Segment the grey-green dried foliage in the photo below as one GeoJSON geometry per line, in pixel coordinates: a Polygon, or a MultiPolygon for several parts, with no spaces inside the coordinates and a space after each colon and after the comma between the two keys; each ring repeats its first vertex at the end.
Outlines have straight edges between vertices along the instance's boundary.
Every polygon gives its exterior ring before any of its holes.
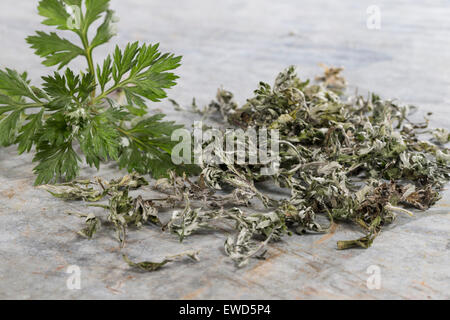
{"type": "MultiPolygon", "coordinates": [[[[106,199],[109,204],[91,204],[92,207],[101,207],[108,210],[108,214],[106,220],[113,225],[116,232],[117,240],[124,246],[127,232],[129,226],[133,226],[139,228],[145,223],[150,222],[156,225],[161,225],[155,208],[140,196],[133,198],[129,196],[130,190],[136,190],[143,186],[148,185],[148,182],[138,174],[129,174],[120,179],[108,181],[100,178],[96,178],[91,180],[77,180],[70,183],[66,183],[57,185],[44,185],[39,188],[46,190],[54,196],[66,200],[82,200],[88,202],[98,202],[106,199]]],[[[92,214],[74,214],[87,219],[86,220],[87,227],[78,233],[90,238],[94,235],[101,223],[99,219],[92,214]]]]}
{"type": "Polygon", "coordinates": [[[136,263],[130,260],[128,256],[124,254],[123,257],[124,261],[131,267],[139,269],[145,272],[151,272],[156,271],[160,269],[168,263],[170,263],[179,260],[184,257],[187,257],[193,261],[199,261],[199,256],[198,258],[199,252],[195,251],[190,250],[192,251],[187,251],[182,253],[166,257],[161,262],[157,262],[145,261],[136,263]]]}
{"type": "MultiPolygon", "coordinates": [[[[283,216],[286,228],[293,228],[297,233],[310,232],[326,232],[328,227],[318,223],[316,217],[323,214],[333,221],[351,221],[361,227],[366,235],[356,240],[338,242],[338,249],[353,247],[369,247],[381,228],[394,220],[397,213],[412,213],[399,205],[425,210],[439,199],[439,192],[449,180],[449,150],[442,145],[449,141],[448,131],[444,129],[432,130],[433,141],[422,141],[420,134],[428,125],[411,123],[408,118],[409,111],[415,107],[400,105],[371,93],[367,99],[361,96],[345,96],[346,81],[340,74],[341,68],[326,68],[323,76],[316,78],[318,84],[311,84],[309,80],[303,81],[297,76],[294,68],[290,67],[278,75],[273,87],[263,82],[245,105],[239,108],[232,101],[232,93],[219,89],[217,100],[211,103],[206,110],[210,114],[212,108],[223,114],[228,126],[236,128],[271,128],[279,130],[280,154],[280,170],[269,176],[260,176],[261,165],[238,165],[225,159],[219,164],[210,163],[203,168],[203,175],[210,186],[232,184],[228,181],[231,176],[240,175],[243,180],[254,182],[271,180],[280,187],[290,189],[291,197],[280,201],[270,199],[270,195],[259,195],[266,198],[265,204],[283,216]]],[[[217,147],[216,154],[220,157],[222,150],[217,147]]]]}
{"type": "Polygon", "coordinates": [[[25,39],[42,59],[45,66],[59,68],[54,73],[43,77],[41,87],[32,85],[27,75],[10,69],[0,70],[0,146],[16,145],[20,154],[34,150],[36,185],[63,180],[69,181],[76,178],[83,163],[82,155],[89,166],[99,168],[102,162],[116,161],[120,168],[125,168],[130,172],[150,173],[157,178],[167,175],[168,170],[188,171],[188,167],[176,167],[171,160],[171,151],[174,145],[170,138],[173,131],[183,126],[164,120],[164,114],[148,116],[147,101],[158,102],[167,96],[166,91],[176,84],[177,77],[172,71],[180,66],[181,56],[159,52],[159,44],[141,44],[137,42],[127,44],[123,49],[118,46],[102,62],[94,63],[93,50],[111,40],[116,34],[116,24],[118,20],[110,6],[110,0],[41,0],[38,5],[38,13],[46,19],[41,23],[58,29],[59,33],[39,31],[25,39]],[[76,72],[67,66],[76,58],[86,59],[87,69],[76,72]],[[75,43],[62,36],[71,33],[79,40],[75,43]],[[92,24],[101,21],[97,29],[93,31],[92,24]],[[69,10],[70,6],[77,6],[80,10],[69,10]]]}
{"type": "MultiPolygon", "coordinates": [[[[121,178],[108,181],[98,177],[91,180],[77,180],[70,183],[65,183],[57,185],[44,185],[39,187],[47,191],[56,197],[66,200],[80,200],[90,203],[87,207],[97,207],[104,208],[107,212],[106,216],[99,217],[92,213],[84,213],[67,211],[67,214],[77,216],[84,219],[85,227],[77,233],[83,237],[90,239],[99,231],[102,225],[102,220],[104,220],[104,226],[112,226],[115,231],[117,239],[122,249],[125,245],[127,233],[130,228],[140,228],[146,224],[152,224],[156,226],[163,227],[158,215],[159,206],[155,205],[152,200],[144,200],[140,195],[136,197],[130,197],[129,192],[148,185],[148,183],[143,177],[138,174],[134,173],[121,178]],[[96,204],[101,201],[107,201],[107,204],[96,204]]],[[[122,258],[131,266],[146,271],[156,271],[163,267],[167,263],[177,260],[182,257],[187,256],[193,260],[198,261],[198,251],[191,250],[177,255],[167,257],[161,262],[151,262],[147,261],[136,263],[132,262],[125,253],[122,258]]]]}
{"type": "MultiPolygon", "coordinates": [[[[202,115],[204,119],[220,119],[223,132],[228,135],[226,128],[257,129],[279,129],[279,169],[262,175],[263,164],[237,164],[237,152],[225,152],[221,144],[213,144],[213,155],[217,161],[203,162],[201,175],[196,179],[171,172],[169,177],[156,181],[152,188],[164,194],[161,198],[147,200],[129,197],[125,188],[115,187],[109,190],[108,221],[118,221],[114,225],[118,233],[118,239],[123,243],[128,225],[151,222],[176,235],[180,241],[204,230],[225,230],[229,234],[224,245],[225,252],[240,266],[244,266],[252,258],[264,259],[265,249],[270,242],[282,240],[285,235],[328,232],[332,223],[349,222],[359,226],[363,234],[360,238],[337,242],[337,249],[368,248],[383,228],[394,221],[397,214],[412,215],[411,209],[426,210],[440,199],[439,193],[450,178],[450,154],[445,145],[450,139],[446,129],[427,129],[428,121],[416,124],[408,120],[409,112],[416,107],[396,103],[373,94],[367,97],[346,95],[346,80],[340,74],[341,68],[326,68],[323,76],[316,78],[316,83],[300,80],[292,66],[278,75],[273,86],[261,82],[254,94],[241,108],[234,100],[232,93],[219,89],[216,100],[201,110],[195,103],[191,111],[202,115]],[[261,183],[270,181],[289,192],[290,196],[281,199],[261,188],[261,183]],[[162,224],[158,218],[163,211],[175,209],[168,223],[162,224]],[[323,216],[330,221],[324,224],[318,216],[323,216]],[[424,132],[430,135],[429,141],[423,139],[424,132]]],[[[85,181],[64,185],[47,187],[54,195],[67,199],[98,200],[99,195],[105,195],[105,186],[98,190],[85,181]]],[[[138,268],[145,269],[158,268],[158,264],[145,263],[138,268]]],[[[87,230],[96,230],[96,224],[90,215],[87,230]]],[[[245,145],[247,155],[256,147],[257,152],[261,145],[245,145]]],[[[190,111],[173,102],[182,113],[190,111]]],[[[97,179],[92,182],[98,185],[101,180],[97,179]]],[[[130,180],[140,179],[135,175],[130,180]]]]}

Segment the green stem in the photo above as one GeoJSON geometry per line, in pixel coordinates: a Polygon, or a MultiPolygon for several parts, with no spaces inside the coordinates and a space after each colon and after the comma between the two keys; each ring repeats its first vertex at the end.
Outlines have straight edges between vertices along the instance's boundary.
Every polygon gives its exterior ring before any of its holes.
{"type": "MultiPolygon", "coordinates": [[[[92,54],[92,49],[89,44],[87,33],[87,29],[85,32],[83,29],[83,31],[79,33],[79,35],[81,39],[84,51],[84,55],[86,59],[88,64],[89,71],[93,76],[96,80],[96,76],[94,64],[92,54]]],[[[95,90],[96,92],[95,88],[91,94],[91,97],[94,99],[96,95],[95,90]]]]}
{"type": "Polygon", "coordinates": [[[27,109],[36,108],[40,108],[44,107],[44,104],[42,103],[31,103],[27,104],[13,104],[16,106],[24,110],[27,109]]]}
{"type": "MultiPolygon", "coordinates": [[[[95,78],[95,70],[92,55],[92,50],[91,48],[87,48],[86,52],[86,56],[89,67],[90,72],[92,73],[95,78]]],[[[95,96],[95,93],[94,94],[95,96]]]]}
{"type": "Polygon", "coordinates": [[[123,87],[129,83],[130,79],[126,79],[128,80],[125,80],[116,84],[109,89],[105,91],[94,99],[92,102],[92,104],[94,104],[100,101],[105,98],[110,94],[116,90],[122,87],[123,87]]]}

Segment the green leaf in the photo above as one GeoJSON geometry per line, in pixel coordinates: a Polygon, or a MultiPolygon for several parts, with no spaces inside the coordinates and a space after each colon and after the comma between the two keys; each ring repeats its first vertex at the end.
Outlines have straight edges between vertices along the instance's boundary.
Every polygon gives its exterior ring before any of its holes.
{"type": "Polygon", "coordinates": [[[139,54],[136,60],[136,64],[133,68],[132,74],[135,75],[140,72],[146,68],[151,66],[161,55],[161,54],[158,50],[159,46],[159,42],[158,44],[152,45],[151,44],[147,45],[143,44],[139,51],[139,54]]]}
{"type": "Polygon", "coordinates": [[[49,66],[59,65],[58,68],[60,69],[77,57],[84,55],[84,50],[66,39],[60,38],[57,34],[53,32],[49,34],[38,30],[36,36],[29,36],[26,40],[40,57],[45,58],[43,62],[44,65],[49,66]]]}
{"type": "MultiPolygon", "coordinates": [[[[4,146],[8,146],[16,142],[16,138],[21,128],[25,115],[25,110],[31,105],[26,103],[24,98],[27,97],[39,103],[39,99],[37,95],[42,95],[42,92],[38,89],[29,86],[26,73],[21,75],[14,70],[6,69],[6,71],[0,71],[0,99],[0,145],[4,146]]],[[[37,103],[32,107],[39,107],[37,103]]]]}
{"type": "Polygon", "coordinates": [[[67,180],[73,180],[78,175],[79,167],[78,162],[82,161],[73,149],[71,141],[69,141],[60,145],[54,145],[47,143],[42,143],[38,145],[37,152],[32,162],[37,162],[39,163],[33,170],[37,176],[35,183],[35,185],[39,185],[56,181],[56,180],[64,177],[67,180]]]}
{"type": "Polygon", "coordinates": [[[65,0],[63,1],[69,5],[73,6],[77,6],[81,7],[82,1],[83,0],[65,0]]]}
{"type": "Polygon", "coordinates": [[[122,149],[119,159],[119,164],[120,168],[127,168],[129,172],[135,171],[142,174],[151,173],[154,178],[166,177],[169,170],[174,170],[179,173],[186,172],[192,172],[191,170],[198,169],[194,166],[177,166],[173,164],[171,157],[171,152],[173,148],[178,142],[171,140],[172,131],[184,127],[181,125],[175,125],[174,122],[161,121],[166,115],[159,114],[143,120],[130,129],[121,131],[129,142],[129,146],[122,149]]]}
{"type": "Polygon", "coordinates": [[[97,75],[98,81],[102,91],[103,92],[105,91],[105,87],[107,83],[111,80],[112,72],[112,62],[111,57],[112,56],[108,55],[103,64],[103,68],[100,68],[99,64],[98,66],[97,64],[97,75]]]}
{"type": "Polygon", "coordinates": [[[148,162],[148,168],[150,168],[150,173],[153,178],[157,179],[167,177],[169,171],[174,171],[178,174],[180,174],[187,171],[178,166],[174,165],[171,159],[170,154],[166,153],[158,152],[158,150],[154,150],[151,157],[149,157],[148,162]]]}
{"type": "Polygon", "coordinates": [[[85,1],[86,9],[86,13],[84,19],[84,28],[86,31],[88,27],[95,21],[100,18],[100,15],[105,12],[109,9],[109,4],[110,0],[87,0],[85,1]]]}
{"type": "Polygon", "coordinates": [[[78,164],[81,160],[72,147],[73,133],[71,126],[67,124],[63,112],[55,112],[45,122],[36,135],[36,154],[33,161],[39,164],[33,169],[37,177],[35,184],[38,185],[56,181],[63,178],[66,180],[73,180],[78,174],[79,168],[78,164]]]}
{"type": "Polygon", "coordinates": [[[92,40],[91,44],[91,48],[94,48],[107,42],[113,37],[118,34],[117,33],[116,28],[114,24],[116,21],[116,19],[114,15],[114,11],[110,10],[108,10],[103,23],[101,24],[97,30],[96,37],[92,40]]]}
{"type": "Polygon", "coordinates": [[[71,128],[67,124],[62,111],[54,113],[46,120],[44,125],[41,129],[37,134],[37,139],[39,144],[63,145],[68,139],[71,135],[71,128]]]}
{"type": "Polygon", "coordinates": [[[171,54],[161,54],[158,50],[160,44],[139,46],[138,42],[133,43],[129,43],[123,51],[117,46],[112,59],[112,69],[110,63],[110,56],[105,61],[102,69],[97,65],[97,75],[103,92],[104,92],[106,84],[112,78],[116,84],[108,92],[119,89],[123,90],[125,94],[130,112],[136,115],[141,115],[146,113],[147,106],[145,100],[146,99],[157,102],[168,96],[165,91],[175,85],[175,81],[178,77],[172,73],[166,72],[179,67],[182,57],[171,54]],[[144,111],[138,111],[136,107],[138,107],[144,111]],[[128,74],[128,78],[124,79],[125,74],[128,74]]]}
{"type": "Polygon", "coordinates": [[[14,143],[19,124],[20,119],[23,112],[21,108],[10,113],[7,117],[3,118],[0,122],[0,146],[8,146],[14,143]]]}
{"type": "Polygon", "coordinates": [[[130,109],[130,107],[137,106],[141,109],[144,114],[148,113],[146,112],[147,106],[145,100],[137,94],[132,91],[133,90],[128,90],[124,88],[124,91],[129,107],[126,107],[135,114],[139,113],[138,112],[136,107],[135,109],[137,110],[130,109]]]}
{"type": "Polygon", "coordinates": [[[134,117],[126,110],[123,107],[117,106],[117,104],[114,100],[107,98],[107,102],[110,104],[110,108],[107,109],[100,115],[109,121],[111,123],[115,123],[134,120],[133,119],[134,117]]]}
{"type": "MultiPolygon", "coordinates": [[[[135,107],[131,105],[127,105],[123,107],[125,108],[132,114],[139,117],[145,116],[147,113],[147,111],[143,108],[147,108],[146,107],[144,102],[144,107],[138,108],[135,107]]],[[[142,101],[143,100],[138,97],[137,98],[142,101]]],[[[140,104],[138,103],[137,103],[138,105],[140,104]]],[[[128,101],[130,101],[129,99],[128,101]]]]}
{"type": "Polygon", "coordinates": [[[31,87],[29,86],[26,73],[20,75],[17,71],[6,68],[6,72],[1,70],[0,71],[0,90],[11,98],[8,99],[5,95],[1,95],[0,99],[0,103],[7,104],[11,104],[12,102],[11,97],[28,97],[34,100],[39,100],[36,96],[31,87]]]}
{"type": "Polygon", "coordinates": [[[112,72],[114,81],[118,84],[122,78],[134,65],[135,60],[134,59],[137,54],[138,54],[139,50],[139,46],[138,42],[137,42],[130,44],[132,43],[128,43],[123,53],[117,45],[113,57],[114,63],[112,72]]]}
{"type": "Polygon", "coordinates": [[[175,56],[172,54],[162,54],[157,51],[159,45],[144,45],[140,49],[132,70],[129,83],[135,86],[128,86],[124,88],[127,92],[127,94],[135,99],[138,96],[157,102],[166,97],[167,97],[166,93],[164,89],[170,88],[176,84],[175,80],[179,77],[167,71],[174,70],[180,66],[181,56],[175,56]]]}
{"type": "Polygon", "coordinates": [[[47,19],[42,22],[43,24],[51,26],[55,26],[59,29],[64,30],[69,30],[67,22],[70,17],[70,15],[66,9],[66,4],[72,5],[76,5],[81,6],[81,0],[75,1],[46,0],[41,0],[38,6],[38,10],[39,14],[47,19]]]}
{"type": "Polygon", "coordinates": [[[60,75],[59,73],[55,72],[52,76],[42,77],[43,81],[44,79],[43,87],[46,93],[51,97],[69,96],[71,92],[67,89],[66,84],[66,79],[64,75],[60,75]]]}
{"type": "Polygon", "coordinates": [[[44,82],[43,86],[46,93],[54,99],[49,105],[49,108],[54,110],[63,107],[71,102],[81,103],[87,100],[95,89],[95,80],[93,75],[89,73],[83,74],[82,76],[76,75],[67,67],[65,74],[61,75],[56,72],[51,76],[43,77],[44,82]]]}
{"type": "Polygon", "coordinates": [[[142,120],[136,124],[133,128],[129,130],[130,133],[151,137],[161,137],[165,136],[170,137],[173,132],[178,129],[183,128],[183,125],[177,125],[172,121],[160,121],[165,118],[165,114],[157,114],[142,120]]]}
{"type": "Polygon", "coordinates": [[[18,149],[19,155],[25,152],[30,152],[31,149],[35,141],[36,141],[38,132],[42,129],[43,121],[44,109],[41,109],[41,111],[35,114],[28,115],[27,118],[28,123],[23,126],[20,131],[20,135],[17,138],[18,145],[18,149]]]}
{"type": "MultiPolygon", "coordinates": [[[[14,106],[4,106],[0,107],[0,115],[3,115],[5,113],[16,110],[17,108],[14,106]]],[[[12,101],[13,103],[15,102],[13,101],[12,101]]],[[[0,97],[1,99],[1,95],[0,97]]],[[[0,103],[2,103],[1,101],[0,103]]]]}
{"type": "Polygon", "coordinates": [[[120,169],[126,168],[130,172],[137,172],[141,174],[151,174],[153,178],[158,179],[158,178],[167,177],[169,171],[175,171],[178,173],[188,172],[185,167],[173,165],[170,154],[159,148],[159,146],[151,145],[144,147],[140,144],[136,142],[131,142],[129,146],[123,149],[118,161],[120,169]]]}
{"type": "Polygon", "coordinates": [[[80,138],[80,145],[83,152],[85,154],[87,163],[91,166],[95,165],[96,168],[99,169],[101,161],[107,161],[111,159],[117,160],[120,146],[119,143],[119,133],[110,123],[108,119],[102,115],[99,115],[92,119],[90,123],[85,130],[82,131],[80,138]]]}
{"type": "Polygon", "coordinates": [[[76,90],[77,91],[76,95],[75,95],[78,101],[85,101],[89,98],[92,92],[95,91],[96,86],[95,79],[95,75],[90,73],[85,73],[87,74],[83,74],[76,90]]]}
{"type": "Polygon", "coordinates": [[[113,55],[111,68],[111,59],[109,55],[103,64],[103,69],[97,64],[97,76],[103,93],[107,84],[112,78],[114,81],[114,86],[107,91],[108,93],[119,89],[123,90],[127,99],[127,108],[135,115],[140,116],[146,114],[147,105],[145,99],[157,102],[167,96],[165,90],[170,88],[176,84],[177,76],[167,71],[175,69],[180,66],[181,56],[176,57],[172,54],[161,54],[158,50],[160,44],[150,45],[143,44],[141,47],[138,42],[133,43],[129,43],[123,51],[117,45],[113,55]],[[128,74],[128,78],[123,79],[126,74],[128,74]]]}
{"type": "Polygon", "coordinates": [[[168,97],[164,89],[170,88],[176,84],[175,80],[179,77],[171,73],[158,73],[148,72],[145,76],[140,79],[129,81],[136,86],[125,87],[124,89],[128,95],[133,97],[135,102],[138,96],[143,97],[150,100],[154,102],[158,102],[162,99],[168,97]]]}

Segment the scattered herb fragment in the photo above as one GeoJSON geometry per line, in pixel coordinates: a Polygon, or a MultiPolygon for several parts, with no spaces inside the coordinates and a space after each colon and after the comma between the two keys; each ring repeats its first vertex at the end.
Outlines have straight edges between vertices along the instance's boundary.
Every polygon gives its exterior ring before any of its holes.
{"type": "Polygon", "coordinates": [[[146,261],[135,263],[130,260],[127,255],[123,254],[123,258],[125,262],[127,262],[130,267],[134,267],[146,272],[152,272],[156,271],[160,269],[168,263],[175,261],[184,257],[187,257],[194,261],[199,261],[198,253],[200,252],[196,251],[188,251],[180,254],[175,255],[166,257],[163,261],[159,262],[154,262],[146,261]]]}

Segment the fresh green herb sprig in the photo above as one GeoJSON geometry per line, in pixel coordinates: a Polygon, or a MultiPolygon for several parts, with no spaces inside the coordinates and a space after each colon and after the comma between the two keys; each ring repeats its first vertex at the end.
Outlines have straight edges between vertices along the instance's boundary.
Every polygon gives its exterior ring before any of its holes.
{"type": "Polygon", "coordinates": [[[172,163],[170,154],[174,144],[170,139],[172,132],[181,127],[172,122],[163,121],[163,113],[148,117],[146,100],[157,102],[166,97],[166,90],[174,86],[178,77],[170,71],[180,66],[181,56],[159,52],[159,44],[149,44],[129,43],[123,50],[118,47],[100,65],[94,62],[92,53],[95,48],[108,42],[115,34],[117,18],[109,7],[110,0],[41,0],[38,6],[38,13],[45,18],[42,24],[77,34],[80,43],[76,44],[54,32],[39,31],[26,39],[37,55],[44,59],[43,64],[49,67],[57,65],[58,71],[43,78],[42,88],[32,86],[25,73],[21,74],[11,69],[0,70],[0,146],[18,145],[18,153],[30,152],[34,146],[36,151],[33,161],[37,163],[34,169],[37,185],[62,179],[71,180],[77,176],[82,160],[78,148],[84,156],[87,164],[99,169],[101,162],[112,160],[117,161],[120,167],[143,174],[150,173],[155,177],[165,176],[168,170],[186,171],[186,168],[175,167],[172,163]],[[77,74],[66,66],[77,57],[83,57],[87,63],[88,69],[77,74]],[[103,19],[91,40],[88,35],[93,23],[103,19]]]}

